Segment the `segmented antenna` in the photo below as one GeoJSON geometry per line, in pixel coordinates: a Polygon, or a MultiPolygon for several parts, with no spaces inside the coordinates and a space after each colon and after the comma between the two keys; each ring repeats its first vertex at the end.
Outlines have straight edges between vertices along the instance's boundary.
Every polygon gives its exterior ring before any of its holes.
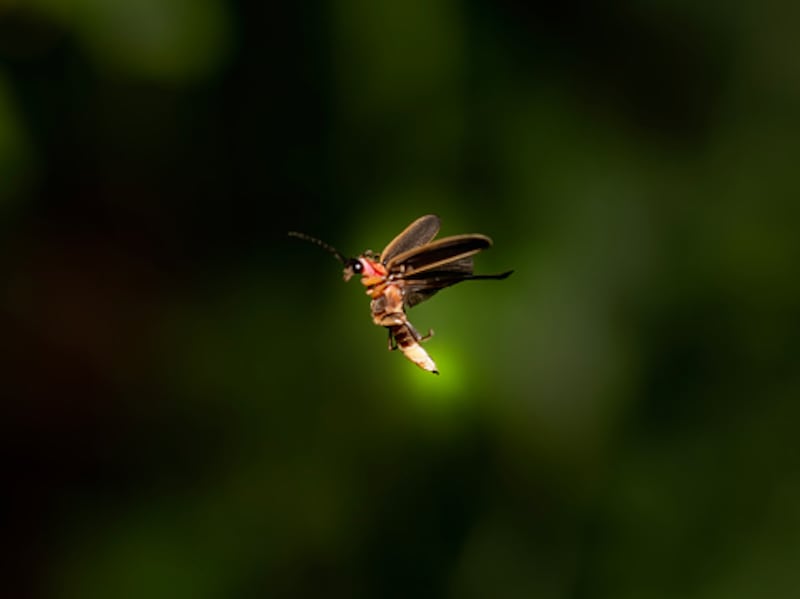
{"type": "Polygon", "coordinates": [[[344,265],[348,259],[343,254],[328,244],[318,239],[303,233],[293,231],[289,231],[288,236],[304,240],[314,244],[320,247],[330,253],[344,265]]]}

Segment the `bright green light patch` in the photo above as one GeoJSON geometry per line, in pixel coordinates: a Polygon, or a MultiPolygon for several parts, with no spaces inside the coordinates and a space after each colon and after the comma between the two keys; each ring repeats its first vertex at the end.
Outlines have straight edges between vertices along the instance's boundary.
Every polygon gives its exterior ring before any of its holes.
{"type": "Polygon", "coordinates": [[[413,400],[421,405],[437,407],[458,405],[463,403],[470,387],[469,382],[471,378],[470,371],[463,355],[459,348],[451,343],[438,342],[423,345],[438,367],[440,374],[438,375],[427,372],[414,366],[412,371],[406,373],[403,377],[410,389],[413,400]]]}

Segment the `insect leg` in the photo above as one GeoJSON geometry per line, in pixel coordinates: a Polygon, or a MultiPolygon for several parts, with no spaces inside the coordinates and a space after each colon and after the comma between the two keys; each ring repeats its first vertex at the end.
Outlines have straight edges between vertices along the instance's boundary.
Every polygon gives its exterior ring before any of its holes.
{"type": "Polygon", "coordinates": [[[415,341],[419,342],[423,342],[431,338],[434,334],[432,329],[429,329],[426,335],[422,336],[413,326],[409,321],[405,321],[409,331],[415,340],[415,341]]]}
{"type": "Polygon", "coordinates": [[[392,329],[393,328],[387,327],[388,335],[388,347],[389,351],[394,351],[398,349],[397,342],[392,329]]]}

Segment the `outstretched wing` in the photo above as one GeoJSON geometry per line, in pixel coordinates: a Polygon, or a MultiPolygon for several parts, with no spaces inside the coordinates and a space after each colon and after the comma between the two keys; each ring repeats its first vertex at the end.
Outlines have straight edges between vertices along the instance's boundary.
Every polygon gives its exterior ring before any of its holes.
{"type": "Polygon", "coordinates": [[[470,234],[444,238],[418,248],[413,249],[398,255],[387,264],[387,271],[397,279],[402,280],[405,307],[410,308],[428,299],[440,290],[466,280],[487,279],[503,279],[510,275],[512,271],[494,275],[473,275],[473,255],[491,246],[492,240],[484,235],[470,234]]]}
{"type": "Polygon", "coordinates": [[[440,269],[450,270],[449,266],[460,272],[471,272],[473,264],[462,261],[492,245],[491,239],[483,235],[475,234],[466,234],[443,238],[424,245],[420,247],[415,247],[404,252],[397,254],[385,263],[389,273],[407,277],[422,272],[440,269]]]}
{"type": "Polygon", "coordinates": [[[438,216],[432,214],[423,216],[417,219],[409,225],[386,246],[380,256],[380,261],[385,265],[398,255],[423,245],[427,244],[435,237],[439,230],[440,226],[440,220],[438,216]]]}
{"type": "Polygon", "coordinates": [[[429,273],[428,278],[418,280],[412,279],[408,280],[404,279],[403,292],[404,290],[404,307],[410,308],[428,299],[440,290],[464,281],[485,279],[492,280],[499,280],[504,279],[513,273],[513,270],[498,274],[486,275],[466,275],[443,273],[429,273]]]}
{"type": "Polygon", "coordinates": [[[419,272],[416,277],[412,274],[407,277],[402,277],[402,287],[405,307],[410,308],[428,299],[440,290],[465,280],[472,275],[473,267],[473,261],[471,256],[450,263],[444,269],[419,272]]]}

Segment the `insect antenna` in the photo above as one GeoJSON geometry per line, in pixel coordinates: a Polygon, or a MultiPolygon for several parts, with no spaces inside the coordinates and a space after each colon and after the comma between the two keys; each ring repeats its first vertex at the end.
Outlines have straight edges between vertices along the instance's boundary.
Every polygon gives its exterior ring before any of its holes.
{"type": "Polygon", "coordinates": [[[344,265],[348,259],[344,255],[332,246],[318,239],[303,233],[293,231],[289,231],[288,236],[304,240],[317,245],[331,254],[344,265]]]}

